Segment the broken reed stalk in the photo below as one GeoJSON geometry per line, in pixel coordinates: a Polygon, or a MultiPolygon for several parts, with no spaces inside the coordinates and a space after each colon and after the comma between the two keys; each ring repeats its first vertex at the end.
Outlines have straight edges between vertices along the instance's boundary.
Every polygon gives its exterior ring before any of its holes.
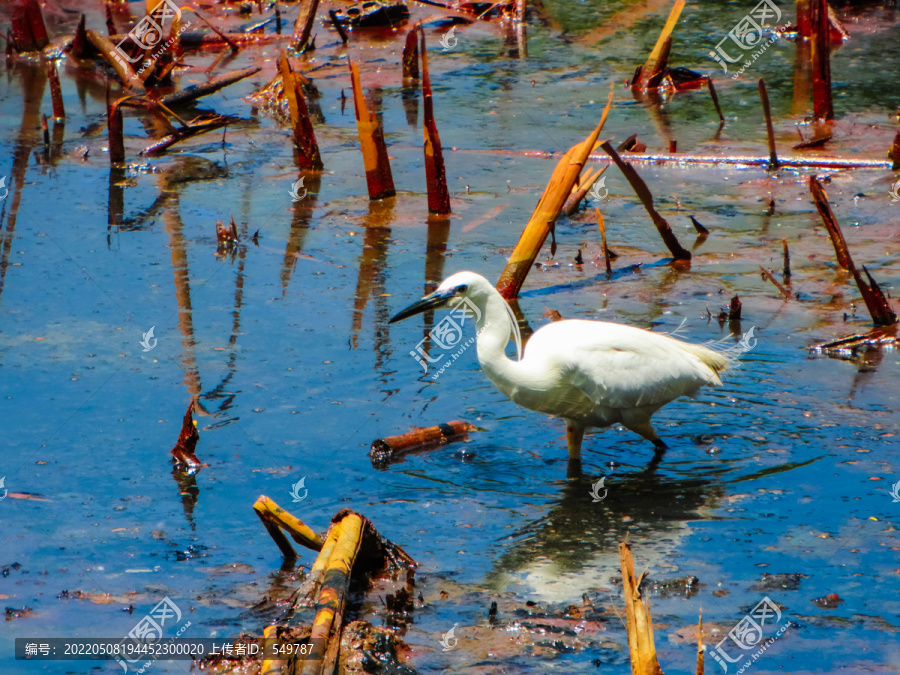
{"type": "Polygon", "coordinates": [[[665,49],[666,42],[671,40],[671,35],[675,28],[679,17],[685,5],[685,0],[676,0],[665,25],[662,30],[654,47],[641,70],[640,76],[634,79],[632,83],[632,89],[642,89],[646,88],[650,79],[655,73],[650,72],[659,61],[665,49]]]}
{"type": "Polygon", "coordinates": [[[769,152],[769,169],[774,170],[778,168],[778,161],[776,151],[773,125],[767,90],[764,80],[761,77],[758,81],[758,88],[764,114],[766,126],[769,152]]]}
{"type": "Polygon", "coordinates": [[[342,44],[346,45],[349,39],[349,38],[335,10],[330,10],[328,11],[332,24],[340,36],[342,41],[342,44]]]}
{"type": "Polygon", "coordinates": [[[619,556],[621,568],[626,618],[626,624],[632,672],[633,675],[662,675],[662,671],[657,659],[652,624],[652,618],[648,600],[642,600],[640,585],[643,578],[635,576],[633,559],[630,546],[623,541],[619,546],[619,556]]]}
{"type": "Polygon", "coordinates": [[[339,522],[340,532],[325,570],[324,577],[316,602],[318,609],[310,634],[311,652],[303,664],[302,675],[317,675],[334,672],[340,642],[342,621],[351,572],[361,545],[362,538],[363,518],[352,512],[339,522]]]}
{"type": "Polygon", "coordinates": [[[714,84],[713,80],[710,76],[707,81],[708,83],[708,88],[717,113],[721,122],[725,123],[725,119],[722,112],[714,84]]]}
{"type": "Polygon", "coordinates": [[[85,33],[86,38],[114,70],[125,87],[131,87],[138,86],[143,89],[143,82],[138,76],[130,65],[123,59],[113,56],[117,53],[116,48],[110,40],[92,30],[86,30],[85,33]]]}
{"type": "Polygon", "coordinates": [[[17,51],[24,52],[41,50],[49,44],[49,40],[38,0],[22,0],[13,6],[12,27],[12,35],[17,51]]]}
{"type": "Polygon", "coordinates": [[[704,662],[705,660],[703,638],[703,633],[702,608],[699,613],[698,632],[698,643],[696,675],[704,675],[704,662]]]}
{"type": "Polygon", "coordinates": [[[182,425],[177,443],[170,451],[176,464],[183,465],[192,471],[201,468],[201,462],[196,458],[195,451],[196,445],[199,439],[199,435],[196,423],[193,419],[194,401],[191,400],[183,418],[182,425]]]}
{"type": "Polygon", "coordinates": [[[592,169],[586,169],[573,188],[573,192],[567,200],[563,207],[563,212],[566,216],[570,217],[576,213],[581,203],[594,184],[610,166],[609,162],[595,173],[592,169]]]}
{"type": "Polygon", "coordinates": [[[324,168],[304,96],[297,78],[290,65],[285,50],[282,50],[278,62],[278,68],[282,78],[284,91],[287,98],[292,122],[294,144],[298,151],[298,161],[302,169],[320,170],[324,168]]]}
{"type": "Polygon", "coordinates": [[[644,206],[666,245],[676,260],[691,260],[691,253],[681,246],[667,221],[658,213],[654,206],[652,194],[646,184],[630,163],[623,160],[607,141],[600,146],[613,160],[629,182],[644,206]]]}
{"type": "Polygon", "coordinates": [[[810,54],[813,84],[813,97],[814,119],[829,121],[834,120],[830,64],[830,25],[828,15],[828,0],[811,0],[812,8],[811,29],[812,33],[810,54]]]}
{"type": "Polygon", "coordinates": [[[201,134],[226,126],[230,120],[224,116],[217,116],[213,118],[192,123],[188,126],[178,130],[174,133],[169,134],[142,150],[139,155],[144,156],[157,154],[167,149],[176,143],[201,134]]]}
{"type": "Polygon", "coordinates": [[[125,162],[124,135],[123,126],[123,118],[120,106],[122,98],[108,105],[108,141],[110,162],[114,165],[125,162]]]}
{"type": "Polygon", "coordinates": [[[891,170],[894,171],[900,169],[900,132],[898,130],[888,154],[888,158],[892,160],[892,165],[891,170]]]}
{"type": "Polygon", "coordinates": [[[402,56],[402,72],[404,80],[409,79],[419,79],[420,75],[419,64],[418,33],[418,24],[415,24],[408,32],[406,38],[402,56]]]}
{"type": "Polygon", "coordinates": [[[449,193],[447,185],[445,168],[440,140],[434,117],[432,91],[428,67],[428,62],[424,31],[419,26],[420,36],[420,49],[422,64],[424,157],[425,164],[429,213],[445,216],[451,212],[449,193]]]}
{"type": "Polygon", "coordinates": [[[811,34],[812,16],[812,0],[796,0],[797,27],[799,36],[803,38],[809,38],[811,34]]]}
{"type": "Polygon", "coordinates": [[[868,285],[863,279],[853,262],[839,225],[831,209],[826,192],[814,176],[810,176],[809,181],[811,194],[814,201],[831,238],[839,265],[843,268],[851,272],[873,321],[876,326],[887,326],[897,323],[897,316],[892,310],[879,286],[864,267],[863,269],[869,281],[868,285]]]}
{"type": "Polygon", "coordinates": [[[791,292],[776,280],[773,273],[769,270],[760,265],[761,273],[763,277],[771,282],[779,291],[785,299],[791,299],[792,297],[791,292]]]}
{"type": "Polygon", "coordinates": [[[599,230],[600,230],[603,250],[605,263],[607,281],[611,278],[612,274],[610,257],[610,253],[607,244],[605,229],[605,221],[599,209],[595,207],[595,212],[597,217],[599,230]]]}
{"type": "Polygon", "coordinates": [[[705,237],[709,234],[709,230],[698,221],[696,219],[692,214],[689,218],[697,233],[705,237]]]}
{"type": "Polygon", "coordinates": [[[660,85],[667,71],[668,63],[672,45],[672,36],[667,36],[660,54],[653,63],[649,72],[651,73],[647,81],[647,89],[657,89],[660,85]]]}
{"type": "Polygon", "coordinates": [[[585,140],[573,146],[558,162],[551,176],[547,186],[524,230],[503,271],[497,284],[497,289],[505,299],[510,300],[517,296],[540,250],[581,172],[588,158],[596,147],[598,137],[605,123],[612,105],[614,91],[611,85],[609,97],[599,124],[585,140]]]}
{"type": "Polygon", "coordinates": [[[51,61],[48,65],[48,79],[50,87],[53,112],[53,117],[57,119],[62,119],[66,117],[65,112],[59,76],[55,62],[51,61]]]}
{"type": "Polygon", "coordinates": [[[788,246],[785,238],[782,239],[783,247],[783,280],[785,284],[790,284],[791,273],[790,264],[790,256],[788,246]]]}
{"type": "Polygon", "coordinates": [[[350,70],[358,132],[363,159],[370,201],[394,196],[396,193],[383,133],[376,114],[368,109],[361,86],[358,67],[348,59],[348,65],[350,70]]]}
{"type": "Polygon", "coordinates": [[[308,45],[319,3],[319,0],[308,0],[308,5],[305,13],[300,13],[295,24],[293,38],[295,41],[293,46],[296,51],[301,52],[305,51],[308,45]]]}

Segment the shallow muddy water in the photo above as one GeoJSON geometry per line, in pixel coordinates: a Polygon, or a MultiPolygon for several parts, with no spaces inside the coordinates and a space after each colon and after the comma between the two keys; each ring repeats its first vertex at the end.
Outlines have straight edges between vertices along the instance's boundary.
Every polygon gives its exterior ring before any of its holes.
{"type": "MultiPolygon", "coordinates": [[[[286,595],[301,573],[281,570],[281,555],[250,507],[264,493],[320,531],[341,507],[357,510],[421,564],[416,580],[422,595],[405,636],[418,673],[629,673],[616,545],[626,537],[659,588],[650,593],[660,663],[666,673],[694,672],[698,612],[724,636],[765,596],[778,604],[786,631],[751,665],[753,672],[900,671],[900,540],[897,536],[900,351],[875,349],[852,361],[813,356],[810,345],[868,330],[871,323],[850,276],[840,271],[807,187],[808,170],[636,163],[660,210],[694,257],[689,268],[676,267],[628,183],[614,166],[607,171],[604,214],[615,274],[606,281],[593,209],[557,223],[555,260],[546,244],[520,295],[519,308],[532,330],[546,323],[545,310],[671,332],[690,342],[737,341],[752,327],[757,341],[720,388],[665,406],[653,420],[671,448],[655,467],[651,445],[624,429],[601,429],[585,437],[581,476],[568,475],[564,424],[512,405],[482,375],[472,347],[435,381],[409,354],[442,314],[388,325],[388,319],[454,271],[474,270],[496,281],[558,160],[546,157],[583,140],[599,119],[613,80],[616,99],[602,136],[619,142],[634,133],[655,153],[677,139],[679,152],[700,155],[768,155],[756,79],[766,78],[780,154],[810,135],[811,102],[795,93],[795,44],[782,37],[734,82],[706,54],[752,6],[737,2],[688,4],[674,33],[673,63],[714,75],[727,121],[722,131],[706,89],[680,93],[654,108],[635,101],[623,84],[652,47],[670,6],[596,1],[546,3],[529,14],[526,55],[499,21],[457,28],[458,45],[445,53],[437,44],[445,29],[427,31],[437,122],[444,150],[453,217],[428,219],[422,153],[421,94],[405,91],[398,68],[403,36],[354,34],[349,51],[381,116],[398,196],[370,203],[354,119],[344,50],[317,24],[319,49],[301,61],[321,93],[322,120],[315,124],[326,172],[305,178],[306,198],[292,203],[290,191],[298,175],[287,127],[243,100],[274,76],[275,45],[247,46],[221,70],[261,65],[262,72],[195,104],[244,120],[146,159],[137,153],[164,131],[145,114],[125,114],[127,170],[110,175],[104,80],[59,61],[67,120],[45,156],[39,114],[51,112],[43,64],[23,59],[0,65],[0,171],[10,192],[0,203],[0,408],[6,499],[0,500],[0,595],[8,616],[0,631],[0,673],[121,673],[114,662],[15,661],[14,638],[122,636],[164,596],[172,599],[191,623],[183,638],[258,635],[275,618],[262,599],[286,595]],[[456,419],[478,426],[469,439],[377,469],[366,454],[374,439],[456,419]],[[197,397],[198,457],[208,465],[191,478],[173,472],[170,456],[190,397],[197,397]],[[759,273],[759,264],[781,271],[781,238],[790,244],[795,300],[785,301],[759,273]],[[603,619],[579,627],[554,619],[586,594],[603,619]],[[234,254],[216,255],[215,223],[233,216],[242,238],[234,254]],[[736,292],[744,305],[741,325],[720,324],[714,317],[736,292]],[[455,624],[459,647],[443,652],[440,637],[455,624]],[[687,216],[692,214],[712,232],[699,242],[687,216]],[[292,504],[291,487],[305,476],[306,498],[292,504]],[[606,498],[595,502],[591,485],[605,475],[606,498]],[[157,345],[145,352],[139,341],[152,326],[157,345]],[[832,607],[813,602],[832,593],[842,600],[832,607]],[[487,620],[491,601],[499,602],[496,625],[487,620]]],[[[883,160],[897,127],[900,15],[873,4],[849,10],[838,5],[852,38],[832,55],[836,118],[833,141],[806,154],[883,160]]],[[[819,171],[853,254],[893,297],[899,292],[900,207],[889,191],[900,175],[881,168],[819,171]]],[[[53,41],[74,32],[81,3],[59,1],[45,11],[53,41]]],[[[219,54],[194,53],[178,83],[200,82],[219,54]]],[[[159,661],[152,672],[187,672],[185,662],[159,661]]],[[[381,607],[365,603],[358,615],[380,625],[381,607]]],[[[102,28],[104,17],[91,2],[87,25],[102,28]]],[[[709,656],[706,672],[724,672],[709,656]]],[[[421,6],[412,17],[439,15],[421,6]]],[[[239,19],[217,16],[233,30],[239,19]]]]}

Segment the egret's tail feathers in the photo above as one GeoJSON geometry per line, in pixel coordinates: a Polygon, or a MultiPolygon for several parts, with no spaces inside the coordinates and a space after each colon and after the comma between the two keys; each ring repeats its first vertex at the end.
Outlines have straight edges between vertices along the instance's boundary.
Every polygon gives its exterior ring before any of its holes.
{"type": "Polygon", "coordinates": [[[737,362],[736,354],[725,351],[718,351],[709,347],[686,343],[686,345],[691,353],[699,359],[702,363],[713,371],[716,385],[721,384],[720,373],[735,366],[737,362]]]}

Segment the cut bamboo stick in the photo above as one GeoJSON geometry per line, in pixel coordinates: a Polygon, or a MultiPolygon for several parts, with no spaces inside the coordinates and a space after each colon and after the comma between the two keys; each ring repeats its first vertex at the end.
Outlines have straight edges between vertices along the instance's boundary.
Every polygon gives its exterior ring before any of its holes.
{"type": "Polygon", "coordinates": [[[339,522],[340,531],[324,574],[324,580],[320,588],[316,604],[318,610],[314,620],[310,637],[311,651],[303,663],[302,675],[317,675],[334,672],[340,642],[342,619],[351,572],[361,545],[363,520],[359,515],[350,513],[339,522]]]}
{"type": "Polygon", "coordinates": [[[630,546],[623,541],[619,546],[619,557],[621,567],[628,641],[631,663],[632,675],[662,675],[662,670],[657,660],[649,601],[643,599],[640,587],[643,576],[635,577],[633,560],[630,546]]]}
{"type": "Polygon", "coordinates": [[[396,193],[382,128],[375,113],[368,110],[360,82],[358,67],[348,59],[348,65],[350,70],[358,132],[363,158],[369,196],[372,201],[394,196],[396,193]]]}
{"type": "Polygon", "coordinates": [[[424,428],[416,428],[405,434],[375,440],[371,445],[369,454],[374,464],[382,465],[390,463],[399,457],[414,450],[437,445],[442,445],[452,442],[465,439],[468,432],[477,429],[472,424],[458,420],[454,420],[445,424],[424,428]]]}
{"type": "Polygon", "coordinates": [[[286,556],[296,557],[294,550],[281,531],[286,531],[295,542],[312,550],[320,551],[324,542],[324,538],[315,532],[298,518],[282,508],[273,500],[264,495],[260,495],[253,507],[255,512],[279,547],[286,556]]]}
{"type": "Polygon", "coordinates": [[[420,36],[420,51],[422,63],[423,121],[425,167],[428,196],[428,206],[430,214],[445,215],[451,212],[449,193],[447,186],[445,168],[440,140],[434,116],[432,91],[428,67],[428,62],[424,31],[419,26],[420,36]]]}
{"type": "Polygon", "coordinates": [[[600,146],[613,160],[629,182],[644,206],[666,245],[676,260],[691,260],[691,253],[681,246],[667,221],[662,217],[654,207],[652,194],[646,184],[630,163],[623,160],[607,141],[600,146]]]}
{"type": "Polygon", "coordinates": [[[879,286],[864,267],[869,284],[863,279],[853,262],[839,225],[832,211],[825,191],[814,176],[809,176],[810,190],[814,201],[831,238],[839,265],[852,274],[873,321],[876,326],[887,326],[897,323],[897,316],[893,311],[879,286]]]}
{"type": "Polygon", "coordinates": [[[598,125],[586,139],[572,147],[557,163],[546,188],[507,263],[497,284],[497,289],[505,299],[510,300],[517,296],[566,199],[569,195],[583,168],[589,155],[596,148],[597,140],[611,109],[614,93],[611,86],[608,102],[598,125]]]}
{"type": "Polygon", "coordinates": [[[298,161],[302,169],[320,170],[324,168],[304,97],[299,82],[289,63],[286,52],[282,50],[279,59],[278,66],[283,82],[284,91],[287,98],[292,122],[294,144],[298,151],[298,161]]]}

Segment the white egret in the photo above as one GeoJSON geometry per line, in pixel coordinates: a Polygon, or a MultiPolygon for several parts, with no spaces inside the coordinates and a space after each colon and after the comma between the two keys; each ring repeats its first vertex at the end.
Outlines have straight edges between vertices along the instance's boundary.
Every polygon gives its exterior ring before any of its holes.
{"type": "Polygon", "coordinates": [[[701,346],[626,325],[588,320],[563,320],[543,326],[530,337],[524,357],[517,322],[508,304],[490,282],[478,274],[466,271],[451,275],[433,292],[395,315],[389,322],[395,322],[430,309],[468,307],[475,319],[477,331],[477,356],[482,369],[493,384],[512,401],[526,408],[565,419],[570,460],[578,461],[585,427],[604,427],[617,423],[653,442],[659,455],[667,447],[652,427],[650,417],[664,405],[683,395],[694,396],[701,386],[718,386],[722,384],[719,374],[728,367],[732,357],[701,346]],[[517,340],[518,361],[508,358],[505,351],[511,335],[517,340]]]}

